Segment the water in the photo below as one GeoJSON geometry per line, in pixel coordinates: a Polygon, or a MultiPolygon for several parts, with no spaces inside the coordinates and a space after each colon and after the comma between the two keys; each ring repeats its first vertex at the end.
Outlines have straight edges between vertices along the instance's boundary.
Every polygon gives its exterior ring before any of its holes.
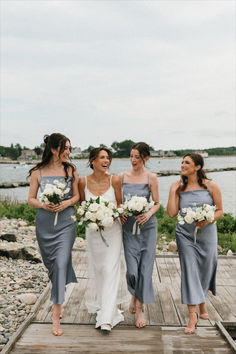
{"type": "MultiPolygon", "coordinates": [[[[229,212],[236,216],[236,171],[226,171],[222,172],[208,173],[208,177],[214,180],[218,185],[222,192],[224,212],[229,212]]],[[[33,166],[29,165],[20,165],[2,164],[0,167],[0,183],[7,182],[16,182],[25,181],[29,170],[33,166]]],[[[182,159],[178,158],[174,159],[163,159],[151,158],[145,167],[152,172],[156,172],[166,170],[179,170],[182,159]]],[[[236,157],[228,156],[230,157],[210,157],[205,160],[205,167],[208,169],[219,168],[236,167],[236,157]]],[[[4,198],[6,197],[12,200],[17,200],[21,202],[26,201],[29,188],[27,187],[19,187],[21,188],[0,189],[0,197],[4,198]]],[[[159,177],[159,191],[161,204],[166,206],[168,199],[169,189],[172,182],[178,179],[178,176],[170,176],[166,177],[159,177]]],[[[130,169],[130,164],[129,159],[113,159],[109,172],[115,174],[130,169]]],[[[92,170],[87,165],[87,160],[79,160],[74,162],[77,167],[78,171],[80,177],[90,174],[92,170]]]]}

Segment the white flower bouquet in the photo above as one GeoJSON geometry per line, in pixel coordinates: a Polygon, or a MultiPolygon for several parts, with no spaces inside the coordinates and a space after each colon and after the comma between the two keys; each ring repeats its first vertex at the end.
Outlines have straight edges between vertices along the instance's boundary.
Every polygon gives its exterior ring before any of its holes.
{"type": "MultiPolygon", "coordinates": [[[[178,223],[181,225],[185,224],[185,221],[187,224],[191,224],[194,222],[207,221],[211,222],[210,223],[214,221],[214,215],[216,208],[217,207],[212,205],[206,204],[201,205],[203,206],[197,206],[199,207],[194,206],[193,208],[189,207],[190,208],[182,208],[177,217],[178,217],[178,223]]],[[[194,243],[196,243],[196,237],[198,229],[198,227],[196,227],[194,231],[194,243]]]]}
{"type": "Polygon", "coordinates": [[[87,227],[91,230],[99,232],[101,237],[103,241],[107,247],[109,246],[106,241],[102,234],[101,230],[108,227],[112,226],[114,220],[121,216],[123,212],[123,208],[116,208],[115,204],[111,202],[106,201],[103,197],[98,197],[96,198],[92,198],[87,201],[83,201],[77,210],[77,216],[79,225],[87,227]]]}
{"type": "MultiPolygon", "coordinates": [[[[70,189],[68,188],[66,188],[66,183],[55,179],[53,182],[53,184],[48,183],[47,185],[46,183],[44,190],[40,196],[39,200],[44,203],[47,204],[51,203],[58,204],[62,201],[66,193],[67,194],[68,193],[70,189]]],[[[58,217],[58,213],[57,211],[55,216],[54,223],[54,227],[57,223],[58,217]]]]}
{"type": "MultiPolygon", "coordinates": [[[[150,210],[155,203],[153,201],[149,202],[148,202],[146,198],[141,196],[132,196],[130,199],[126,199],[124,203],[120,206],[123,208],[123,215],[133,216],[137,216],[150,210]]],[[[140,234],[140,229],[143,225],[138,225],[136,221],[133,226],[133,234],[140,234]]]]}

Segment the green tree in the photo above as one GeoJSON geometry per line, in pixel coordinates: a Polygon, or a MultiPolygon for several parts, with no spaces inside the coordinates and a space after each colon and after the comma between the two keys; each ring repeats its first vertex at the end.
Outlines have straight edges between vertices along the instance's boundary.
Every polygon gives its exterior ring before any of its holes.
{"type": "Polygon", "coordinates": [[[121,142],[114,141],[111,146],[115,151],[114,157],[129,157],[131,148],[133,146],[134,142],[135,141],[129,140],[125,140],[121,142]]]}

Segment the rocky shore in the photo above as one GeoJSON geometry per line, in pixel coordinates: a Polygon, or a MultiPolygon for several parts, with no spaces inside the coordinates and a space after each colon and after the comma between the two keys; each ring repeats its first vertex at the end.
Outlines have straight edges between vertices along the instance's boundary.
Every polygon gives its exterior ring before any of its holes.
{"type": "MultiPolygon", "coordinates": [[[[26,222],[20,219],[10,219],[4,218],[0,220],[0,265],[1,269],[0,284],[0,351],[12,335],[31,312],[31,310],[38,298],[48,284],[48,278],[47,271],[44,266],[38,248],[35,232],[35,226],[28,226],[26,222]]],[[[175,241],[167,242],[167,235],[161,234],[158,238],[157,255],[164,255],[177,254],[177,247],[175,241]]],[[[85,248],[87,242],[83,239],[77,236],[73,249],[80,248],[85,248]]],[[[223,250],[218,246],[219,253],[223,250]]],[[[227,255],[232,255],[231,250],[227,255]]]]}
{"type": "MultiPolygon", "coordinates": [[[[48,276],[39,253],[36,239],[34,226],[27,226],[26,222],[20,219],[10,219],[4,218],[0,220],[0,265],[1,269],[0,284],[0,351],[8,341],[11,336],[18,328],[28,315],[40,295],[48,284],[48,276]]],[[[84,247],[85,241],[80,238],[76,238],[75,247],[84,247]]]]}

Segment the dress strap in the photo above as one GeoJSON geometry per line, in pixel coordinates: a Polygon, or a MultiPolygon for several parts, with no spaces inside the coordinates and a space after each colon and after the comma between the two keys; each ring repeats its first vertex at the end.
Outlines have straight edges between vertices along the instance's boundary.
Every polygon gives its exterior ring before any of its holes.
{"type": "Polygon", "coordinates": [[[124,179],[125,173],[122,173],[122,185],[124,183],[124,179]]]}
{"type": "Polygon", "coordinates": [[[42,173],[41,168],[39,168],[40,178],[41,180],[42,176],[42,173]]]}
{"type": "Polygon", "coordinates": [[[112,174],[110,177],[110,188],[112,185],[112,174]]]}
{"type": "Polygon", "coordinates": [[[208,191],[209,189],[209,191],[211,195],[210,184],[211,180],[207,180],[206,184],[208,191]]]}
{"type": "Polygon", "coordinates": [[[147,175],[147,183],[149,186],[149,172],[147,175]]]}
{"type": "Polygon", "coordinates": [[[85,176],[85,188],[87,188],[87,176],[85,176]]]}

